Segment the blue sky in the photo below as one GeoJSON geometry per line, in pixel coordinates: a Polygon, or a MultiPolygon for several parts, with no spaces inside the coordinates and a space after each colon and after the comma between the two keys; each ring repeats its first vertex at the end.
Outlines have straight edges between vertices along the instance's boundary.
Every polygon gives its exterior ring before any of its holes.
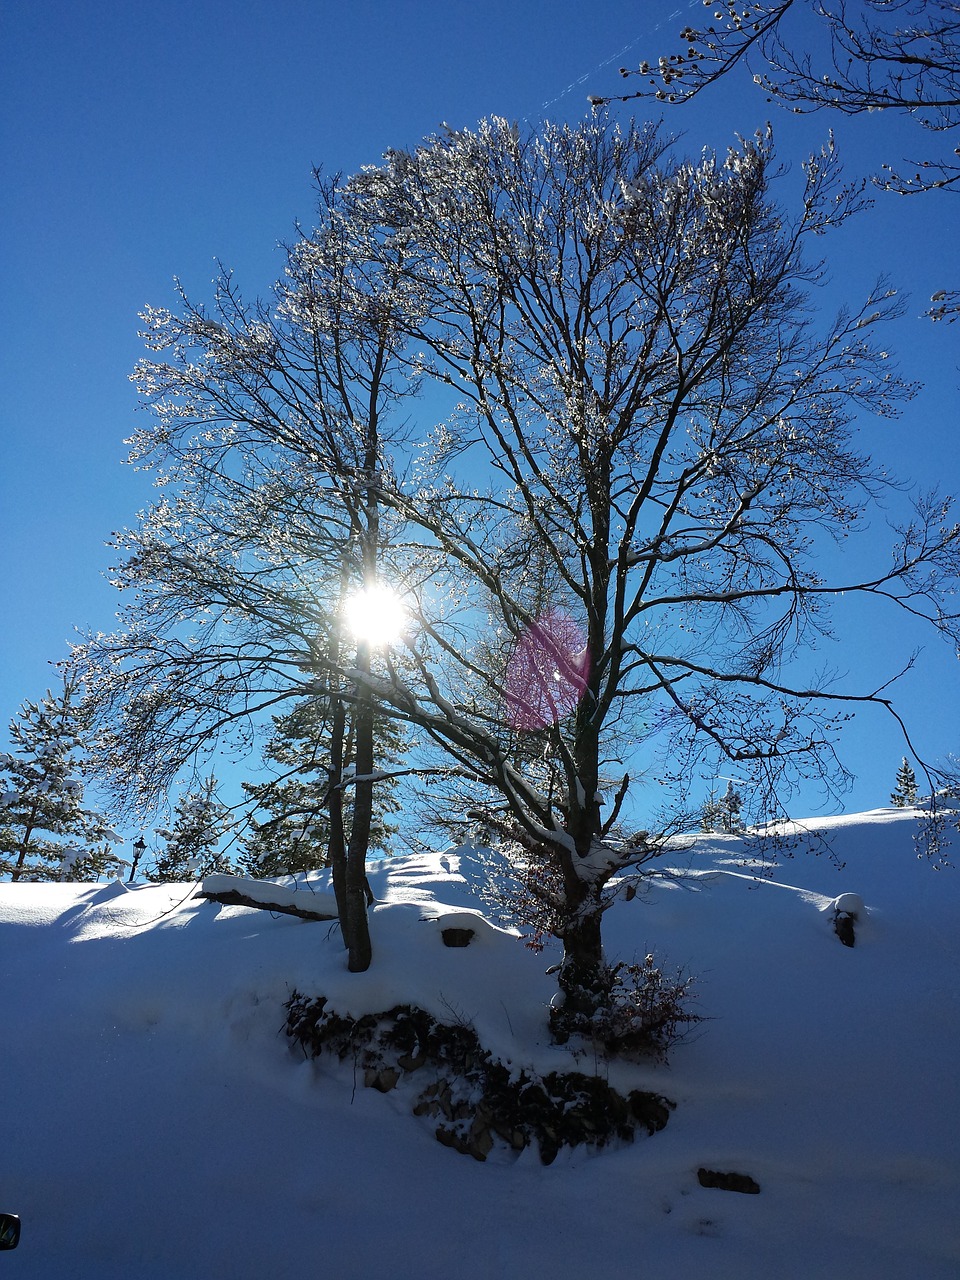
{"type": "MultiPolygon", "coordinates": [[[[137,313],[144,304],[172,305],[175,274],[197,300],[207,295],[217,259],[234,269],[246,295],[266,291],[282,268],[277,242],[290,236],[295,219],[311,222],[311,168],[352,171],[392,146],[410,145],[445,122],[462,127],[491,112],[520,120],[583,117],[587,94],[617,90],[617,67],[662,52],[681,27],[704,13],[699,0],[552,0],[548,3],[450,0],[250,0],[242,6],[202,0],[7,2],[0,10],[0,116],[4,193],[0,215],[0,274],[5,322],[0,354],[0,523],[3,583],[0,598],[0,724],[5,725],[24,698],[41,695],[76,628],[111,629],[118,598],[101,576],[111,560],[103,542],[152,499],[148,478],[123,465],[124,445],[135,421],[136,397],[127,377],[140,353],[137,313]]],[[[860,444],[903,476],[956,489],[960,327],[933,326],[919,317],[932,291],[960,279],[957,197],[905,199],[879,194],[874,208],[822,246],[832,275],[822,303],[857,302],[882,270],[912,294],[906,317],[891,327],[889,342],[907,374],[926,385],[898,423],[863,420],[860,444]]],[[[925,136],[889,118],[797,118],[770,106],[744,75],[665,118],[692,152],[773,121],[782,159],[793,168],[833,125],[852,178],[885,160],[921,153],[925,136]]],[[[933,760],[957,749],[960,667],[946,645],[864,611],[841,619],[843,646],[825,656],[831,668],[884,678],[921,642],[926,650],[900,688],[899,702],[915,723],[917,742],[933,760]]],[[[859,778],[847,808],[884,804],[903,748],[889,724],[863,715],[850,732],[845,757],[859,778]]],[[[858,557],[883,539],[879,523],[858,557]]]]}

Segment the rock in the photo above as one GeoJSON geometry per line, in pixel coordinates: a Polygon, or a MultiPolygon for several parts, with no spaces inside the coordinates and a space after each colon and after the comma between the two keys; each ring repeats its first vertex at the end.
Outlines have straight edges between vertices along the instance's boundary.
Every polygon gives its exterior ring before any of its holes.
{"type": "Polygon", "coordinates": [[[440,1109],[436,1099],[422,1096],[412,1108],[412,1113],[416,1116],[428,1115],[435,1118],[439,1113],[440,1109]]]}
{"type": "Polygon", "coordinates": [[[451,927],[442,929],[442,938],[445,946],[452,948],[460,948],[468,946],[470,942],[475,935],[475,931],[468,928],[459,928],[451,927]]]}
{"type": "Polygon", "coordinates": [[[484,1160],[495,1144],[489,1126],[475,1122],[471,1127],[469,1142],[470,1154],[479,1159],[484,1160]]]}
{"type": "Polygon", "coordinates": [[[866,910],[863,900],[857,893],[847,892],[835,898],[830,906],[824,909],[833,913],[834,930],[844,946],[851,947],[855,946],[855,923],[862,919],[866,910]]]}
{"type": "Polygon", "coordinates": [[[516,1072],[485,1050],[471,1026],[442,1024],[420,1008],[404,1005],[356,1019],[330,1009],[325,998],[308,999],[295,992],[287,1004],[287,1032],[312,1056],[330,1052],[342,1061],[351,1058],[363,1069],[364,1084],[385,1094],[397,1087],[403,1073],[427,1066],[432,1077],[411,1105],[414,1115],[434,1117],[438,1142],[482,1162],[499,1142],[517,1154],[529,1146],[538,1147],[544,1165],[552,1162],[562,1148],[585,1145],[596,1151],[615,1141],[633,1141],[637,1129],[644,1128],[651,1134],[663,1128],[675,1104],[658,1095],[635,1090],[626,1097],[616,1092],[604,1078],[575,1072],[554,1072],[542,1077],[528,1070],[516,1072]]]}
{"type": "Polygon", "coordinates": [[[698,1179],[700,1186],[748,1194],[759,1194],[760,1186],[753,1178],[748,1175],[732,1172],[719,1172],[700,1167],[698,1171],[698,1179]]]}
{"type": "Polygon", "coordinates": [[[834,929],[842,944],[851,948],[855,946],[854,916],[842,912],[837,914],[834,923],[834,929]]]}
{"type": "Polygon", "coordinates": [[[488,1132],[486,1135],[489,1145],[479,1136],[475,1137],[472,1133],[465,1135],[457,1130],[440,1125],[436,1130],[436,1138],[441,1144],[449,1147],[463,1154],[469,1155],[480,1162],[485,1162],[487,1153],[491,1149],[493,1144],[488,1132]]]}
{"type": "Polygon", "coordinates": [[[645,1126],[650,1135],[662,1130],[667,1124],[671,1110],[675,1109],[676,1104],[663,1096],[644,1091],[632,1091],[628,1097],[630,1112],[635,1119],[645,1126]]]}
{"type": "Polygon", "coordinates": [[[462,1141],[459,1135],[452,1129],[441,1125],[436,1128],[435,1133],[436,1140],[443,1145],[462,1151],[462,1141]]]}
{"type": "Polygon", "coordinates": [[[373,1088],[383,1093],[389,1092],[397,1085],[399,1078],[399,1072],[391,1067],[367,1068],[364,1078],[365,1087],[373,1088]]]}

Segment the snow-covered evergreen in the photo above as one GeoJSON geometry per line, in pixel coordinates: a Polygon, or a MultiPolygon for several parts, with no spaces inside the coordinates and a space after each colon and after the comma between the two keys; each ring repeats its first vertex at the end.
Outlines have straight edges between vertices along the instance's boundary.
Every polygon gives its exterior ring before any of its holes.
{"type": "Polygon", "coordinates": [[[149,876],[153,880],[186,880],[200,877],[225,866],[225,859],[218,847],[230,825],[229,810],[217,797],[217,779],[211,776],[204,780],[200,788],[183,794],[176,804],[170,828],[158,828],[157,833],[165,842],[165,846],[155,857],[149,876]]]}
{"type": "Polygon", "coordinates": [[[903,757],[897,773],[895,790],[891,794],[891,804],[896,807],[909,807],[918,803],[919,795],[915,773],[907,758],[903,757]]]}
{"type": "MultiPolygon", "coordinates": [[[[264,749],[264,760],[277,775],[263,782],[242,784],[245,792],[257,805],[238,861],[241,868],[252,877],[267,877],[317,869],[327,864],[329,835],[329,792],[336,781],[329,776],[331,719],[325,698],[311,698],[296,705],[288,714],[274,718],[274,732],[264,749]]],[[[389,817],[398,810],[395,778],[379,779],[373,791],[373,813],[369,847],[371,851],[389,852],[391,838],[398,829],[389,817]]],[[[386,769],[402,748],[403,734],[396,724],[383,717],[376,717],[377,750],[381,766],[386,769]]],[[[345,836],[349,839],[352,807],[353,741],[348,726],[343,745],[344,762],[343,779],[345,836]]]]}
{"type": "Polygon", "coordinates": [[[728,780],[726,791],[720,799],[712,795],[703,808],[701,823],[702,830],[706,832],[720,832],[730,834],[742,829],[743,823],[740,815],[743,804],[742,798],[735,786],[733,780],[728,780]]]}
{"type": "Polygon", "coordinates": [[[120,841],[104,815],[84,804],[82,721],[75,685],[67,680],[59,692],[48,691],[40,702],[25,701],[8,729],[12,751],[0,754],[0,876],[18,880],[95,880],[123,865],[112,849],[120,841]]]}

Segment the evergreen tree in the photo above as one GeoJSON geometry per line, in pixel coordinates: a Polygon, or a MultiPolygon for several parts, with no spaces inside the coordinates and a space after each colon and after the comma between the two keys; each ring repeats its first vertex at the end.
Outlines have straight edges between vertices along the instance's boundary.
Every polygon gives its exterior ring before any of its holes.
{"type": "Polygon", "coordinates": [[[715,795],[711,795],[710,799],[705,802],[701,814],[701,831],[711,833],[720,830],[720,819],[721,803],[717,799],[715,795]]]}
{"type": "MultiPolygon", "coordinates": [[[[239,860],[240,868],[252,876],[266,877],[311,870],[329,864],[331,778],[331,736],[335,726],[327,699],[311,698],[296,705],[287,715],[274,717],[275,732],[264,748],[264,761],[281,768],[279,775],[260,784],[241,784],[263,816],[252,818],[239,860]]],[[[374,791],[369,848],[386,853],[397,827],[389,818],[400,808],[396,795],[396,778],[378,779],[374,791]]],[[[393,721],[374,716],[380,766],[388,769],[404,745],[403,733],[393,721]]],[[[348,721],[343,744],[344,836],[349,842],[352,826],[352,788],[349,783],[354,770],[354,737],[348,721]]]]}
{"type": "Polygon", "coordinates": [[[914,772],[906,757],[903,757],[896,778],[896,788],[891,794],[891,802],[894,807],[910,807],[916,805],[919,799],[916,777],[914,772]]]}
{"type": "Polygon", "coordinates": [[[156,856],[153,867],[148,874],[151,880],[181,880],[201,878],[215,870],[226,869],[225,860],[216,847],[229,828],[229,809],[216,797],[217,781],[212,775],[204,781],[200,789],[182,795],[175,808],[173,821],[169,829],[159,828],[156,833],[166,842],[164,850],[156,856]]]}
{"type": "Polygon", "coordinates": [[[48,691],[40,703],[25,701],[8,729],[12,752],[0,754],[0,875],[16,880],[98,879],[101,874],[117,868],[122,861],[111,854],[111,844],[118,840],[103,815],[83,804],[82,763],[82,718],[76,702],[76,683],[66,680],[60,693],[48,691]]]}
{"type": "Polygon", "coordinates": [[[122,879],[130,863],[114,851],[113,847],[118,841],[116,833],[108,829],[103,832],[100,842],[92,847],[66,846],[63,852],[58,878],[63,881],[96,882],[105,877],[115,876],[122,879]]]}
{"type": "Polygon", "coordinates": [[[731,834],[741,830],[743,825],[740,813],[742,806],[742,798],[736,789],[732,780],[728,780],[728,784],[725,793],[719,800],[712,796],[704,806],[701,822],[702,831],[731,834]]]}

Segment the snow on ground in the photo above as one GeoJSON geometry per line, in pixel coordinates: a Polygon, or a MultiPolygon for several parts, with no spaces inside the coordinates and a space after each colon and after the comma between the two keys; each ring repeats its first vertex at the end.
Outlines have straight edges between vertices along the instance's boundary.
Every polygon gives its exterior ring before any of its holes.
{"type": "MultiPolygon", "coordinates": [[[[822,822],[837,861],[798,853],[760,881],[744,865],[737,837],[705,836],[677,862],[690,865],[686,881],[658,881],[644,898],[618,904],[605,918],[608,953],[629,960],[651,951],[697,975],[703,1023],[666,1066],[613,1064],[608,1071],[614,1085],[655,1089],[678,1103],[664,1132],[598,1156],[579,1148],[544,1168],[533,1151],[480,1164],[437,1144],[429,1121],[409,1115],[409,1097],[363,1089],[350,1067],[308,1062],[284,1040],[282,1003],[294,988],[323,994],[354,1014],[413,1001],[440,1018],[469,1022],[495,1054],[543,1070],[595,1066],[549,1044],[545,1012],[555,981],[543,973],[557,953],[533,954],[510,931],[483,919],[469,948],[444,948],[440,928],[481,909],[470,851],[399,858],[372,866],[374,965],[367,974],[349,975],[336,926],[199,900],[189,885],[0,885],[1,1028],[0,1209],[22,1215],[21,1247],[0,1260],[4,1280],[148,1280],[331,1276],[341,1280],[483,1280],[518,1275],[728,1279],[954,1280],[960,1268],[960,1121],[956,1070],[960,1055],[960,869],[933,870],[913,852],[914,813],[883,810],[822,822]],[[867,906],[851,950],[832,931],[832,903],[841,893],[857,893],[867,906]],[[698,1166],[752,1175],[762,1192],[744,1195],[699,1186],[698,1166]]],[[[296,895],[329,892],[322,879],[296,895]]]]}

